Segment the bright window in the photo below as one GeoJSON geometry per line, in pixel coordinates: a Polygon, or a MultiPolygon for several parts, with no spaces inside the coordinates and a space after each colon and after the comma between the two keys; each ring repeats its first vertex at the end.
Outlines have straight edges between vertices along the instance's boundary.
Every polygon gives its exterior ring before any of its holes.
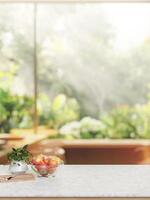
{"type": "MultiPolygon", "coordinates": [[[[82,3],[38,3],[36,12],[32,3],[26,4],[20,4],[0,4],[0,47],[1,51],[0,60],[0,70],[1,75],[0,80],[2,91],[8,88],[11,95],[21,95],[21,98],[27,98],[29,102],[27,108],[17,111],[23,115],[12,125],[8,128],[9,132],[12,128],[28,128],[33,126],[34,106],[33,98],[34,94],[34,52],[37,56],[37,77],[38,97],[37,101],[38,121],[39,125],[43,125],[49,128],[61,129],[59,132],[70,132],[75,138],[81,137],[80,133],[83,125],[84,133],[83,138],[101,137],[120,138],[150,138],[150,107],[149,100],[150,78],[150,24],[149,20],[150,16],[150,3],[82,3]],[[92,127],[99,127],[95,130],[89,131],[90,122],[92,127]],[[34,32],[36,36],[36,53],[34,43],[34,32]],[[36,30],[35,27],[34,15],[36,18],[36,30]],[[72,121],[74,123],[67,124],[72,121]]],[[[8,125],[9,119],[6,113],[4,115],[5,124],[8,125]]],[[[12,116],[17,118],[15,109],[18,109],[14,106],[12,116]]],[[[1,132],[8,131],[1,124],[1,132]]],[[[5,112],[6,104],[0,109],[5,112]]]]}

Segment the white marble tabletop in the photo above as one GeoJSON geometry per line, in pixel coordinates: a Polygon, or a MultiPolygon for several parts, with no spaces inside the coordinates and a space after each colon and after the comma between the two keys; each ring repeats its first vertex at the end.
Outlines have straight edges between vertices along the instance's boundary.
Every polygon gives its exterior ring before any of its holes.
{"type": "MultiPolygon", "coordinates": [[[[146,165],[64,165],[59,168],[56,173],[56,177],[42,178],[38,178],[34,181],[2,183],[0,183],[0,197],[150,197],[150,166],[146,165]]],[[[0,174],[8,174],[8,166],[0,166],[0,174]]]]}

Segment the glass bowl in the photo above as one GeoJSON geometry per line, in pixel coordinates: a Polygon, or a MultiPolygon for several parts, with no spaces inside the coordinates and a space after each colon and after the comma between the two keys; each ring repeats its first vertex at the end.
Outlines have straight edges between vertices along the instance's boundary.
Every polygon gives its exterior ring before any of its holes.
{"type": "Polygon", "coordinates": [[[39,173],[39,176],[47,177],[48,176],[54,174],[54,173],[56,170],[58,166],[57,167],[53,167],[49,165],[44,164],[40,164],[38,165],[33,165],[34,169],[34,170],[38,175],[39,173]]]}

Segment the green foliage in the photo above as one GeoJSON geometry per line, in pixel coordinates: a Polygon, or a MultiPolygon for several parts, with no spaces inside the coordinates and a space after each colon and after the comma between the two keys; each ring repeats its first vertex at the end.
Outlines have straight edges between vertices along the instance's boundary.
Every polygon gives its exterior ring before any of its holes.
{"type": "Polygon", "coordinates": [[[27,149],[28,145],[23,146],[25,147],[19,148],[14,149],[16,148],[12,148],[12,152],[8,153],[8,159],[11,161],[25,161],[25,162],[29,161],[30,155],[31,155],[27,149]]]}
{"type": "Polygon", "coordinates": [[[40,93],[38,97],[38,103],[37,108],[38,106],[38,111],[39,121],[40,125],[48,125],[48,124],[50,120],[51,103],[50,97],[49,97],[45,94],[44,93],[40,93]]]}
{"type": "MultiPolygon", "coordinates": [[[[14,95],[8,90],[0,89],[0,114],[1,112],[0,119],[0,132],[2,132],[9,133],[12,128],[31,128],[33,125],[33,109],[34,101],[31,97],[14,95]]],[[[49,97],[45,95],[41,94],[38,101],[39,124],[44,125],[46,125],[53,128],[57,128],[63,125],[68,122],[78,119],[80,115],[80,111],[78,103],[75,99],[71,98],[67,98],[66,96],[61,94],[61,95],[56,96],[53,102],[51,104],[51,101],[49,97]]]]}
{"type": "Polygon", "coordinates": [[[132,107],[126,106],[122,106],[115,109],[110,112],[105,116],[100,119],[105,123],[105,127],[104,132],[105,130],[106,137],[113,138],[142,138],[146,139],[150,138],[150,103],[146,103],[148,104],[138,105],[136,105],[132,107]]]}
{"type": "Polygon", "coordinates": [[[144,105],[137,105],[132,107],[126,106],[128,105],[122,106],[120,106],[114,109],[106,114],[101,116],[99,120],[93,119],[89,117],[84,117],[81,121],[77,122],[72,122],[68,124],[67,124],[59,129],[59,134],[65,138],[68,138],[68,134],[74,138],[81,138],[85,139],[96,138],[109,138],[113,139],[132,138],[138,138],[149,139],[150,137],[150,103],[148,103],[144,105]]]}
{"type": "Polygon", "coordinates": [[[146,139],[150,139],[150,101],[148,104],[140,105],[135,106],[135,112],[133,116],[132,117],[132,123],[136,129],[137,137],[146,139]]]}
{"type": "Polygon", "coordinates": [[[129,107],[125,105],[126,106],[121,106],[114,109],[101,118],[101,119],[105,125],[104,132],[106,137],[111,138],[117,139],[122,138],[132,138],[137,137],[137,133],[136,126],[132,123],[132,119],[134,115],[134,109],[129,107]]]}
{"type": "MultiPolygon", "coordinates": [[[[110,138],[114,139],[125,138],[150,138],[150,103],[145,104],[141,105],[129,106],[125,105],[123,106],[119,106],[110,111],[105,114],[102,114],[99,120],[89,117],[85,117],[78,121],[80,117],[80,108],[78,102],[73,98],[69,98],[62,94],[56,96],[52,103],[48,96],[41,94],[38,104],[38,108],[39,120],[40,124],[48,126],[52,128],[60,128],[58,137],[70,139],[77,138],[89,139],[92,138],[110,138]]],[[[32,115],[34,102],[32,98],[25,96],[20,96],[14,95],[8,90],[0,89],[0,132],[9,132],[13,128],[31,128],[33,124],[32,115]]]]}
{"type": "Polygon", "coordinates": [[[57,128],[65,124],[65,123],[79,119],[80,115],[80,108],[78,102],[73,98],[68,98],[63,94],[61,94],[57,96],[56,97],[53,101],[51,106],[50,119],[49,126],[55,128],[57,128]]]}
{"type": "Polygon", "coordinates": [[[27,128],[32,126],[32,116],[33,100],[32,98],[24,96],[19,96],[11,94],[12,93],[8,90],[0,89],[0,114],[1,112],[0,119],[0,132],[10,133],[11,128],[27,128]]]}

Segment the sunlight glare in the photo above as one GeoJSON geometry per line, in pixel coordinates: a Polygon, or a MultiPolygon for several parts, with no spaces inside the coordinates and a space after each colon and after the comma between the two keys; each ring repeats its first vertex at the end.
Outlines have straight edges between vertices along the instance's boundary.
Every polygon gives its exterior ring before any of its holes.
{"type": "Polygon", "coordinates": [[[150,4],[144,4],[146,3],[140,4],[141,3],[132,4],[128,3],[116,4],[111,3],[109,4],[102,5],[105,13],[108,18],[109,22],[114,26],[116,30],[115,34],[116,40],[115,45],[114,45],[117,50],[128,50],[128,49],[136,46],[143,42],[149,37],[150,37],[150,4]]]}

